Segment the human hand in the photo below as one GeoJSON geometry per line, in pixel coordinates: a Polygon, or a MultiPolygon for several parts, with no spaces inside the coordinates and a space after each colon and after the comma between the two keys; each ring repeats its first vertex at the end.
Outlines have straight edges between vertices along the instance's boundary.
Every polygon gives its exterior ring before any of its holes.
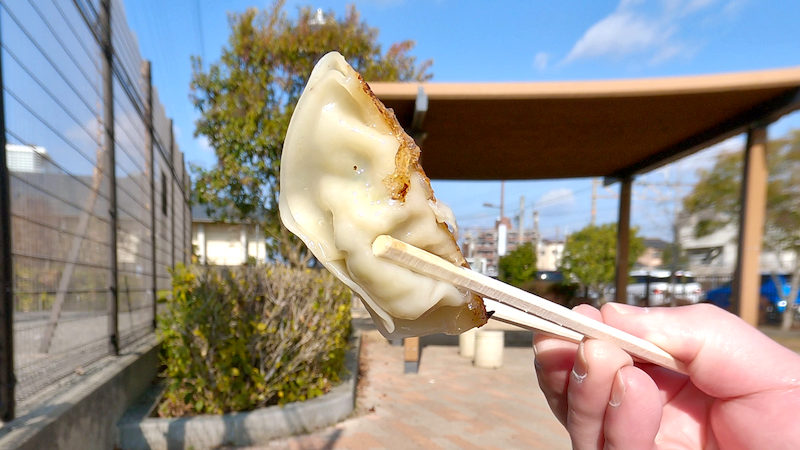
{"type": "Polygon", "coordinates": [[[714,306],[703,304],[674,308],[642,308],[609,302],[599,310],[587,305],[575,307],[577,312],[653,342],[687,365],[688,377],[651,364],[633,362],[630,356],[614,344],[590,338],[579,345],[537,333],[534,340],[535,363],[538,380],[552,410],[570,434],[574,449],[724,448],[800,449],[800,415],[800,355],[776,343],[737,317],[714,306]]]}

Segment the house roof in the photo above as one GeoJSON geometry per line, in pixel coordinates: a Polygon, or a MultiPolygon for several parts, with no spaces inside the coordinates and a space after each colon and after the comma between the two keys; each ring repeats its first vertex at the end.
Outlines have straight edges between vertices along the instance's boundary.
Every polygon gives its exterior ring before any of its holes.
{"type": "Polygon", "coordinates": [[[428,176],[435,179],[545,179],[600,176],[618,178],[648,171],[746,130],[750,126],[771,121],[800,107],[800,67],[774,70],[682,77],[597,81],[474,83],[432,83],[376,82],[370,84],[376,96],[394,111],[402,125],[416,137],[422,150],[422,163],[428,176]],[[413,127],[415,105],[420,87],[428,104],[423,118],[419,115],[413,127]]]}
{"type": "Polygon", "coordinates": [[[662,250],[666,248],[669,244],[669,243],[659,238],[644,238],[643,241],[645,248],[652,248],[658,250],[662,250]]]}

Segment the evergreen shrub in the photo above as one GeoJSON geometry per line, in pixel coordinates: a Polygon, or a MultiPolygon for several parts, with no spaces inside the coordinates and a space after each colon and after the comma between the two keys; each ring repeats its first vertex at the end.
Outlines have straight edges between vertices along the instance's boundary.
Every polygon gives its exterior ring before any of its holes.
{"type": "Polygon", "coordinates": [[[272,265],[228,268],[193,267],[178,266],[173,272],[173,292],[158,320],[158,333],[161,340],[162,375],[167,388],[157,411],[160,416],[172,417],[197,414],[220,414],[309,399],[327,392],[339,379],[342,374],[350,330],[350,313],[351,291],[326,271],[272,265]]]}

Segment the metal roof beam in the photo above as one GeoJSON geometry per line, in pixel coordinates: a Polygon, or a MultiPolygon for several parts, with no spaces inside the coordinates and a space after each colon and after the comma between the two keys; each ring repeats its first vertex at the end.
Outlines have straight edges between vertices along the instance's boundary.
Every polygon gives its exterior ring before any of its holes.
{"type": "Polygon", "coordinates": [[[414,105],[414,110],[411,124],[408,130],[408,134],[413,138],[418,146],[422,146],[424,141],[427,136],[427,132],[423,131],[423,123],[428,109],[429,99],[423,87],[419,85],[414,105]]]}

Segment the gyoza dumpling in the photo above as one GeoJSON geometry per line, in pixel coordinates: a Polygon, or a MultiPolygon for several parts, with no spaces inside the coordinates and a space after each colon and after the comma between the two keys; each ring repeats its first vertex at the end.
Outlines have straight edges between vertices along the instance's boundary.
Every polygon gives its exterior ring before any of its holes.
{"type": "Polygon", "coordinates": [[[388,337],[414,336],[440,332],[455,334],[486,323],[486,309],[478,296],[375,257],[370,247],[378,235],[386,234],[440,256],[458,265],[467,265],[453,235],[456,225],[451,209],[435,199],[429,181],[419,164],[419,149],[398,123],[393,113],[378,100],[358,73],[353,70],[339,53],[331,52],[323,57],[316,65],[294,111],[283,147],[280,177],[280,215],[285,226],[302,239],[319,261],[361,297],[381,332],[388,337]]]}

